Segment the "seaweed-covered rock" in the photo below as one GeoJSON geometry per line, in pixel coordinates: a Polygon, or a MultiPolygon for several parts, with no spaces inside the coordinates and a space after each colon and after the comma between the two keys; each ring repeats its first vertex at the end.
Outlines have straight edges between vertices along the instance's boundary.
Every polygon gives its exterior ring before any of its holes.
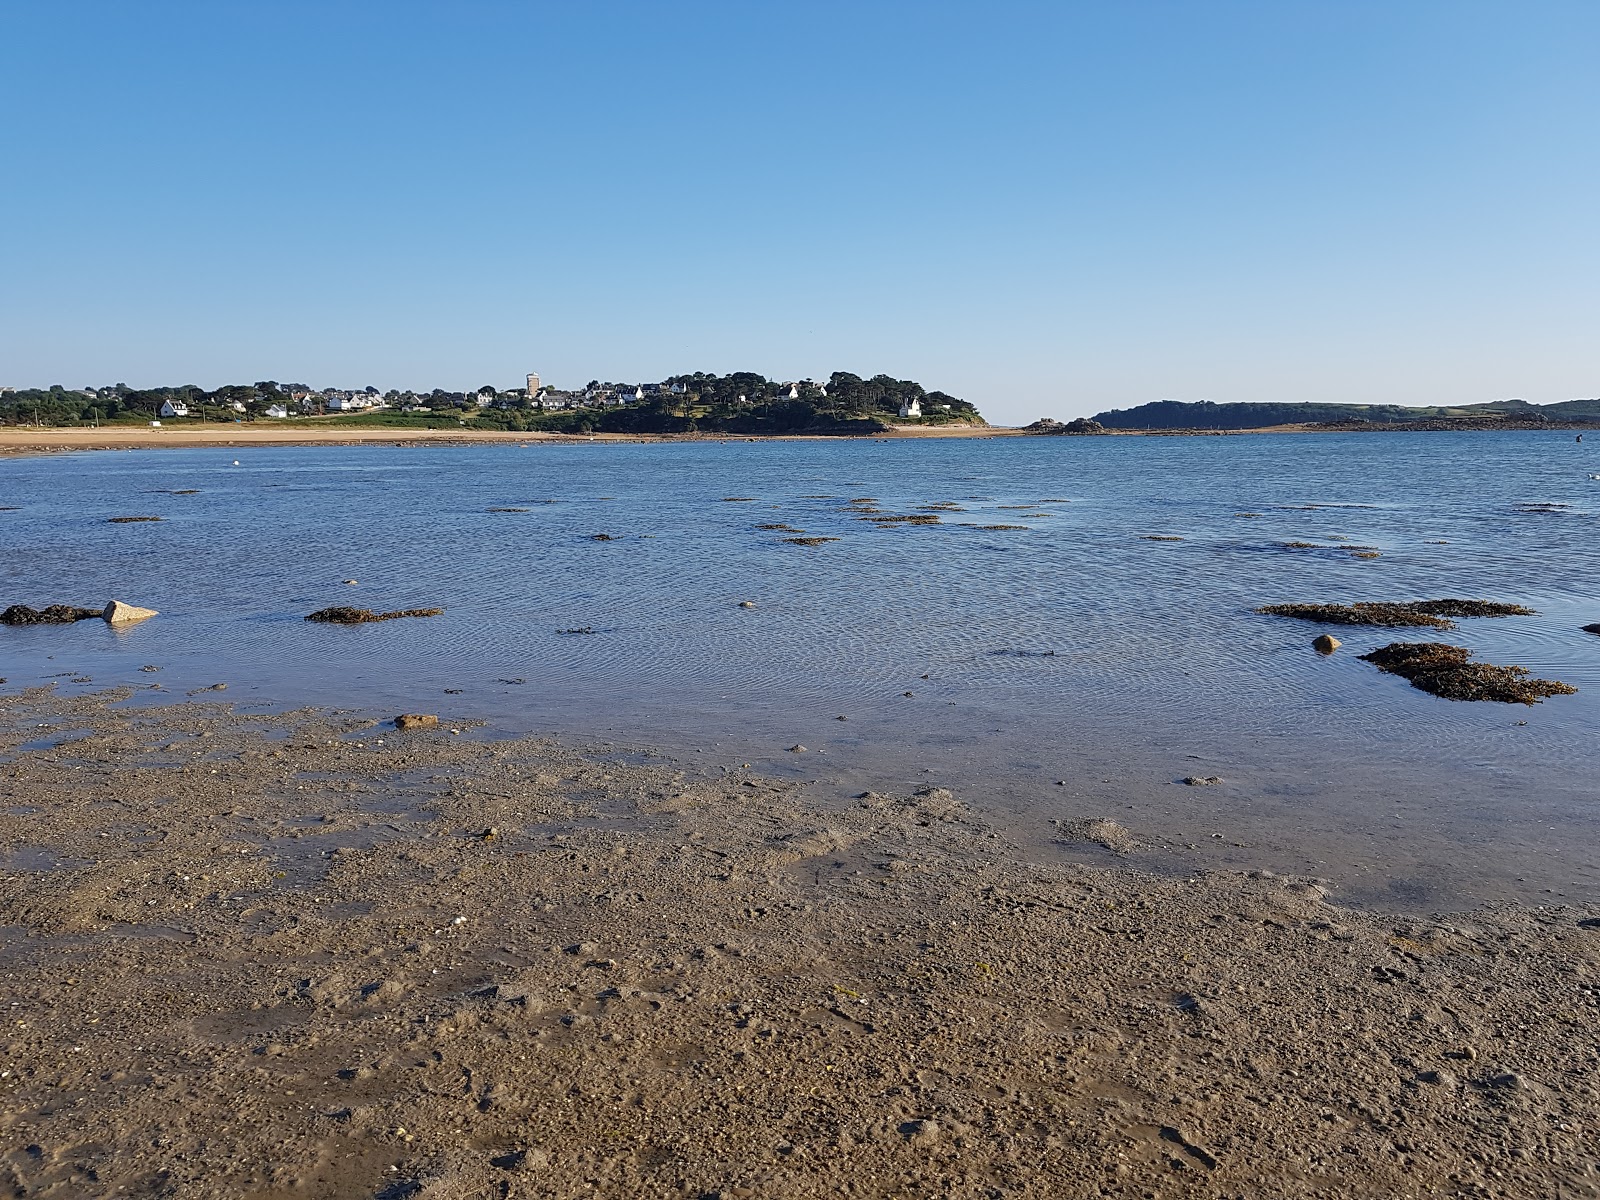
{"type": "Polygon", "coordinates": [[[0,614],[0,623],[10,625],[67,624],[102,616],[103,610],[66,605],[51,605],[41,609],[34,609],[26,605],[17,604],[9,607],[0,614]]]}
{"type": "Polygon", "coordinates": [[[1536,615],[1535,610],[1515,604],[1455,598],[1411,602],[1409,607],[1417,611],[1441,617],[1499,617],[1536,615]]]}
{"type": "Polygon", "coordinates": [[[408,713],[397,716],[392,723],[398,729],[403,730],[427,728],[435,728],[439,725],[438,716],[431,714],[423,714],[408,713]]]}
{"type": "Polygon", "coordinates": [[[1575,693],[1578,689],[1558,681],[1529,678],[1526,668],[1472,662],[1472,652],[1464,648],[1442,643],[1392,643],[1360,657],[1388,673],[1396,674],[1408,680],[1413,687],[1453,700],[1534,704],[1549,696],[1575,693]]]}
{"type": "Polygon", "coordinates": [[[375,613],[371,610],[346,606],[332,606],[307,615],[306,620],[323,623],[358,624],[413,617],[431,617],[444,612],[442,608],[417,609],[375,613]]]}
{"type": "Polygon", "coordinates": [[[1267,605],[1256,610],[1260,614],[1285,616],[1327,624],[1450,629],[1455,627],[1451,617],[1502,617],[1516,615],[1535,615],[1533,610],[1519,605],[1477,600],[1446,598],[1399,603],[1389,602],[1357,602],[1349,605],[1337,604],[1296,603],[1267,605]]]}

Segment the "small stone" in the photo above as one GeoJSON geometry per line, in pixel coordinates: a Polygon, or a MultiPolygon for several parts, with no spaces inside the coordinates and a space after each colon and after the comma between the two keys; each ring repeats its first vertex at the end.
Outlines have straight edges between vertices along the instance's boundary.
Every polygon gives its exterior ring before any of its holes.
{"type": "Polygon", "coordinates": [[[835,720],[840,721],[848,721],[848,717],[844,715],[839,715],[835,717],[835,720]]]}
{"type": "Polygon", "coordinates": [[[394,718],[393,725],[400,730],[431,728],[437,727],[439,722],[437,715],[427,714],[405,713],[394,718]]]}
{"type": "Polygon", "coordinates": [[[357,585],[358,581],[354,579],[346,579],[342,581],[345,585],[357,585]]]}
{"type": "Polygon", "coordinates": [[[805,752],[807,748],[802,744],[797,744],[789,748],[789,752],[794,753],[798,753],[805,752]]]}
{"type": "Polygon", "coordinates": [[[1337,639],[1325,633],[1315,638],[1312,644],[1314,649],[1319,653],[1326,655],[1331,654],[1343,644],[1337,639]]]}
{"type": "Polygon", "coordinates": [[[1184,778],[1182,782],[1187,785],[1192,786],[1213,786],[1221,784],[1223,781],[1221,777],[1213,776],[1204,777],[1191,775],[1184,778]]]}
{"type": "Polygon", "coordinates": [[[484,830],[481,835],[482,840],[488,841],[496,839],[500,836],[500,830],[496,827],[489,827],[484,830]]]}
{"type": "Polygon", "coordinates": [[[739,602],[739,607],[749,609],[757,607],[756,603],[752,601],[747,600],[739,602]]]}
{"type": "Polygon", "coordinates": [[[1489,1086],[1513,1090],[1521,1090],[1526,1088],[1527,1084],[1523,1076],[1513,1072],[1506,1072],[1490,1077],[1487,1082],[1489,1086]]]}
{"type": "Polygon", "coordinates": [[[1418,1078],[1421,1082],[1446,1087],[1455,1087],[1458,1078],[1449,1070],[1431,1070],[1421,1073],[1418,1078]]]}
{"type": "Polygon", "coordinates": [[[102,612],[103,619],[109,624],[122,624],[145,620],[158,614],[157,610],[139,607],[116,600],[110,600],[102,612]]]}

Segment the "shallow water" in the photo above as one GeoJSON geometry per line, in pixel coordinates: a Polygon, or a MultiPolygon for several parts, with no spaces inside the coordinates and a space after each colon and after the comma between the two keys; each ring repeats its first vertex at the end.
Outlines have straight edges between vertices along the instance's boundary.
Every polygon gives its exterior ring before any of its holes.
{"type": "Polygon", "coordinates": [[[0,567],[0,602],[100,604],[112,596],[161,610],[161,617],[119,632],[101,624],[0,629],[0,672],[12,687],[50,681],[65,690],[159,683],[152,700],[226,681],[208,700],[438,712],[512,731],[548,729],[670,747],[709,762],[752,762],[838,793],[938,780],[1034,836],[1041,853],[1090,853],[1050,844],[1051,819],[1112,815],[1146,847],[1131,860],[1157,869],[1257,865],[1333,878],[1347,899],[1439,908],[1490,898],[1595,898],[1595,719],[1600,710],[1600,639],[1580,628],[1600,618],[1597,459],[1565,433],[538,445],[121,451],[1,460],[0,567]],[[1319,626],[1252,613],[1264,602],[1402,599],[1474,596],[1529,605],[1537,617],[1463,621],[1445,639],[1581,688],[1534,707],[1454,703],[1420,693],[1356,658],[1389,641],[1434,639],[1430,631],[1335,629],[1345,648],[1326,659],[1309,650],[1319,626]],[[305,623],[305,613],[335,603],[386,610],[444,606],[443,616],[347,628],[305,623]],[[933,526],[880,527],[847,503],[868,496],[885,515],[953,503],[933,526]],[[812,548],[785,544],[778,523],[838,541],[812,548]],[[1222,776],[1216,788],[1175,783],[1187,774],[1222,776]],[[161,523],[110,524],[124,515],[162,515],[161,523]]]}

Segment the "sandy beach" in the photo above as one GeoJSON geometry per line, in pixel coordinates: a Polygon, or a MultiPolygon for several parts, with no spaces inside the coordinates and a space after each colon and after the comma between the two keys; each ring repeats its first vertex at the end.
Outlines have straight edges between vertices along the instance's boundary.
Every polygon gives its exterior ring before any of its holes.
{"type": "MultiPolygon", "coordinates": [[[[576,444],[586,442],[651,442],[781,440],[773,437],[747,438],[743,436],[708,434],[662,435],[600,433],[576,435],[463,428],[457,429],[352,428],[311,424],[271,425],[255,423],[244,425],[105,426],[101,428],[12,426],[0,429],[0,455],[109,449],[203,448],[329,445],[436,445],[492,443],[537,444],[576,444]]],[[[983,438],[1020,435],[1020,431],[1008,428],[969,426],[930,427],[898,426],[872,437],[913,438],[983,438]]],[[[838,435],[782,435],[785,441],[838,435]]]]}
{"type": "MultiPolygon", "coordinates": [[[[1033,863],[960,797],[936,786],[825,805],[733,762],[685,765],[631,749],[477,737],[471,712],[442,713],[438,728],[398,733],[382,713],[237,714],[220,702],[130,707],[131,689],[70,698],[40,687],[0,699],[5,805],[0,812],[0,957],[10,1003],[0,1080],[0,1176],[16,1196],[887,1197],[1595,1196],[1597,912],[1557,906],[1410,919],[1336,908],[1315,881],[1241,872],[1163,879],[1118,869],[1033,863]]],[[[1107,820],[1066,823],[1056,835],[1117,851],[1142,834],[1107,820]]]]}

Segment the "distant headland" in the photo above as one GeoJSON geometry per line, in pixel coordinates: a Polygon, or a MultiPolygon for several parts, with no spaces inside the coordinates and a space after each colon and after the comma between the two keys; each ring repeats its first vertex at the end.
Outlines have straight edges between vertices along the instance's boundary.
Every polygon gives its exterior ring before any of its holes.
{"type": "Polygon", "coordinates": [[[1254,402],[1224,403],[1160,400],[1132,408],[1100,412],[1086,423],[1100,429],[1060,427],[1037,432],[1198,432],[1241,431],[1286,428],[1337,431],[1581,428],[1600,425],[1600,397],[1537,406],[1520,398],[1457,406],[1413,406],[1294,402],[1254,402]]]}
{"type": "Polygon", "coordinates": [[[580,390],[556,389],[529,373],[524,386],[508,389],[487,385],[461,391],[321,387],[267,380],[206,389],[193,384],[140,389],[121,384],[99,387],[0,388],[0,424],[63,428],[251,423],[350,430],[474,430],[509,433],[659,435],[721,434],[739,436],[884,433],[894,428],[986,427],[974,403],[883,374],[868,378],[836,371],[825,380],[777,381],[749,371],[722,375],[697,371],[649,383],[590,382],[580,390]]]}

